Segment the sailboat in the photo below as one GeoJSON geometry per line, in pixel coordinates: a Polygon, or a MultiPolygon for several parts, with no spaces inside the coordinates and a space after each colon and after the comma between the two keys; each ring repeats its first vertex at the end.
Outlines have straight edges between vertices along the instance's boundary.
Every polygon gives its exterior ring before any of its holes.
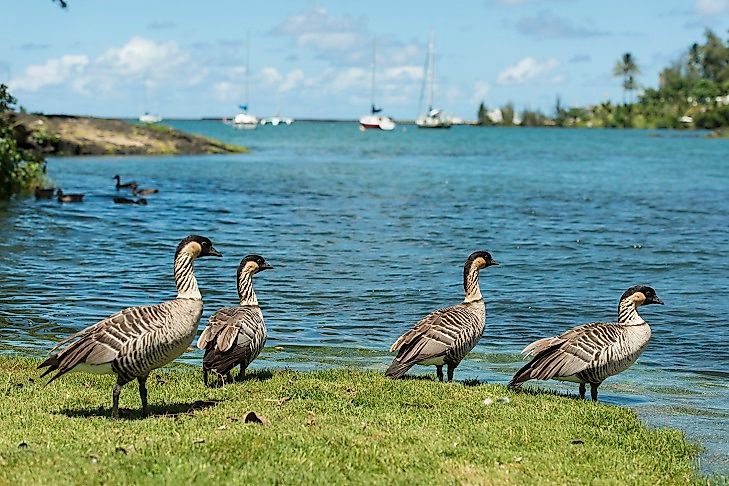
{"type": "Polygon", "coordinates": [[[276,115],[266,118],[262,118],[259,123],[263,126],[268,124],[272,126],[288,126],[295,122],[293,118],[280,115],[281,97],[281,93],[277,91],[276,100],[276,115]]]}
{"type": "Polygon", "coordinates": [[[385,115],[380,115],[382,108],[378,108],[375,103],[375,78],[376,56],[376,39],[373,43],[373,53],[371,77],[371,114],[362,116],[359,121],[360,123],[360,130],[373,129],[377,129],[385,131],[390,131],[394,129],[396,125],[394,121],[389,117],[385,115]]]}
{"type": "Polygon", "coordinates": [[[148,102],[148,85],[146,81],[144,84],[144,113],[138,118],[141,123],[150,124],[158,123],[162,121],[162,117],[156,114],[152,114],[147,110],[148,102]]]}
{"type": "Polygon", "coordinates": [[[451,119],[444,114],[442,110],[434,108],[433,105],[435,78],[435,43],[434,34],[431,34],[426,61],[426,67],[423,80],[424,83],[421,92],[420,105],[422,106],[423,93],[427,85],[428,97],[428,110],[424,115],[420,115],[416,120],[416,125],[420,128],[450,128],[452,124],[451,119]]]}
{"type": "Polygon", "coordinates": [[[245,82],[245,102],[239,105],[241,112],[234,117],[231,123],[235,128],[244,129],[255,129],[258,125],[258,118],[248,112],[249,90],[250,64],[250,33],[247,34],[246,49],[246,59],[245,82]]]}

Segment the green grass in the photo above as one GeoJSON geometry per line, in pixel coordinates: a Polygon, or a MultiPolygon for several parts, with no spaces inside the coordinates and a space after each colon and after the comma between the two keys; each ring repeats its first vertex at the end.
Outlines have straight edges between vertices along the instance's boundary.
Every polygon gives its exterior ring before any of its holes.
{"type": "Polygon", "coordinates": [[[82,483],[87,484],[184,484],[191,483],[314,484],[543,484],[547,483],[684,484],[700,481],[693,459],[698,450],[677,430],[647,428],[631,410],[549,394],[510,392],[502,385],[447,383],[418,379],[391,381],[376,373],[342,369],[316,372],[258,371],[244,381],[219,388],[204,388],[199,369],[183,366],[154,372],[148,382],[151,416],[142,420],[136,384],[128,384],[121,393],[122,420],[109,419],[113,377],[72,373],[46,387],[38,375],[36,359],[0,356],[0,484],[82,483]],[[243,423],[245,414],[251,410],[268,418],[270,424],[243,423]],[[510,403],[497,402],[498,397],[509,397],[510,403]],[[492,405],[483,404],[485,398],[495,399],[492,405]]]}

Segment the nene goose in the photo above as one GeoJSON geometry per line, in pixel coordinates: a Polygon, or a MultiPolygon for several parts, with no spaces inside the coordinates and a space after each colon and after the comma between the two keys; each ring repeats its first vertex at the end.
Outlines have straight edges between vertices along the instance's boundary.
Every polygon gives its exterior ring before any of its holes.
{"type": "Polygon", "coordinates": [[[59,188],[56,193],[58,202],[65,203],[78,202],[82,202],[85,194],[66,194],[59,188]]]}
{"type": "Polygon", "coordinates": [[[384,375],[393,378],[401,378],[414,364],[427,365],[435,365],[438,379],[443,382],[443,364],[447,365],[448,382],[452,381],[455,368],[478,342],[482,335],[485,323],[486,308],[479,286],[479,269],[498,264],[487,251],[478,251],[471,254],[464,265],[463,280],[465,300],[460,304],[435,311],[428,315],[416,324],[412,329],[401,336],[390,348],[390,352],[398,351],[397,355],[384,375]]]}
{"type": "Polygon", "coordinates": [[[590,383],[592,400],[597,400],[599,386],[605,379],[629,368],[640,356],[650,340],[651,330],[648,324],[637,312],[638,306],[652,304],[663,304],[651,286],[637,285],[630,288],[621,296],[618,307],[618,323],[590,323],[572,329],[559,336],[541,339],[530,344],[521,352],[526,356],[533,356],[532,360],[518,371],[508,385],[517,386],[531,379],[547,380],[551,379],[579,383],[579,397],[585,399],[586,383],[590,383]]]}
{"type": "Polygon", "coordinates": [[[132,192],[135,196],[155,194],[159,192],[159,190],[155,188],[147,188],[139,189],[137,184],[136,183],[132,183],[131,188],[132,192]]]}
{"type": "Polygon", "coordinates": [[[136,185],[136,181],[135,183],[134,181],[122,184],[121,179],[119,175],[116,175],[112,178],[116,180],[116,184],[115,186],[117,191],[121,189],[126,189],[131,188],[136,185]]]}
{"type": "Polygon", "coordinates": [[[119,204],[123,204],[134,205],[132,204],[141,205],[147,205],[148,203],[147,199],[143,198],[140,198],[136,200],[128,198],[122,197],[114,197],[113,199],[114,203],[119,204]]]}
{"type": "Polygon", "coordinates": [[[208,238],[192,235],[180,241],[176,251],[174,261],[174,273],[177,290],[176,299],[155,305],[132,307],[123,310],[63,340],[51,350],[51,356],[42,363],[39,368],[49,367],[42,376],[57,371],[48,384],[70,371],[83,371],[95,373],[116,374],[117,380],[113,392],[112,418],[119,418],[118,402],[121,389],[126,384],[136,378],[138,382],[143,414],[148,415],[146,380],[150,372],[171,362],[185,351],[195,336],[203,307],[203,302],[194,273],[193,263],[196,258],[208,256],[222,256],[214,247],[208,238]],[[68,343],[66,347],[54,354],[55,349],[68,343]]]}
{"type": "Polygon", "coordinates": [[[263,348],[266,340],[266,330],[263,317],[253,287],[252,276],[258,272],[274,268],[258,255],[248,255],[240,262],[237,272],[237,286],[240,303],[237,307],[222,308],[210,317],[208,326],[203,331],[197,343],[198,348],[205,350],[203,361],[203,379],[206,386],[208,382],[208,374],[211,370],[218,378],[219,382],[223,382],[223,376],[231,381],[230,372],[235,366],[240,366],[239,380],[243,378],[247,367],[258,355],[263,348]]]}

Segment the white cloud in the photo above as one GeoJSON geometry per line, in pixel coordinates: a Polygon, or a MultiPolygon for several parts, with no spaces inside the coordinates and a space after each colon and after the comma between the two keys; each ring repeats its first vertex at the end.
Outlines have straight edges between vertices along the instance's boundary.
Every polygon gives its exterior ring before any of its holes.
{"type": "Polygon", "coordinates": [[[140,37],[134,37],[121,47],[108,49],[96,60],[96,64],[102,68],[106,67],[121,75],[143,75],[151,77],[156,77],[173,69],[187,61],[188,56],[180,50],[175,42],[159,43],[140,37]]]}
{"type": "Polygon", "coordinates": [[[9,85],[12,90],[36,91],[47,86],[61,84],[75,77],[85,69],[89,63],[89,58],[84,55],[65,55],[59,58],[47,60],[44,64],[28,66],[21,76],[9,80],[9,85]]]}
{"type": "Polygon", "coordinates": [[[305,80],[305,76],[304,72],[300,69],[295,69],[288,73],[283,80],[279,86],[279,92],[283,93],[291,91],[297,88],[300,83],[305,80]]]}
{"type": "Polygon", "coordinates": [[[720,15],[729,12],[729,0],[695,0],[695,9],[700,15],[705,16],[709,16],[720,15]]]}
{"type": "Polygon", "coordinates": [[[183,69],[189,60],[189,56],[180,49],[174,42],[160,43],[139,37],[134,37],[120,47],[108,49],[94,59],[90,59],[88,55],[65,55],[59,58],[49,59],[43,64],[27,66],[22,75],[10,81],[11,88],[23,91],[36,91],[46,86],[69,82],[73,90],[81,94],[88,95],[102,92],[107,93],[113,91],[115,85],[121,82],[144,79],[145,84],[152,86],[175,78],[188,85],[193,85],[202,81],[206,73],[204,68],[186,71],[183,69]]]}
{"type": "Polygon", "coordinates": [[[559,63],[556,59],[552,58],[541,61],[531,57],[527,57],[522,59],[515,64],[506,68],[498,75],[497,80],[500,84],[506,85],[521,84],[543,77],[558,67],[559,63]]]}
{"type": "Polygon", "coordinates": [[[262,82],[268,85],[277,84],[281,83],[283,77],[281,73],[277,69],[273,67],[265,67],[261,69],[259,76],[260,76],[262,82]]]}
{"type": "Polygon", "coordinates": [[[311,48],[325,52],[348,52],[361,46],[363,42],[367,42],[368,37],[360,23],[347,16],[332,16],[324,7],[316,6],[310,9],[290,16],[281,24],[273,30],[274,34],[291,37],[297,46],[311,48]]]}
{"type": "Polygon", "coordinates": [[[422,80],[423,74],[423,68],[420,66],[403,65],[385,69],[383,74],[382,72],[380,76],[383,80],[395,81],[393,80],[406,81],[413,81],[422,80]]]}

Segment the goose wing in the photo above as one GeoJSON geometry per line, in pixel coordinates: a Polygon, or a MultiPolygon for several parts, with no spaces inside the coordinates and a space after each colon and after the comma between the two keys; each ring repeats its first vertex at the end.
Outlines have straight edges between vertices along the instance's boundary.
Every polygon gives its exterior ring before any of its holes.
{"type": "Polygon", "coordinates": [[[41,376],[57,371],[49,383],[70,371],[79,364],[101,365],[113,362],[130,342],[137,340],[148,334],[153,333],[168,326],[171,319],[170,302],[161,304],[126,308],[101,321],[78,332],[58,343],[51,351],[51,356],[38,366],[48,368],[41,376]],[[56,350],[65,345],[67,346],[56,353],[56,350]]]}
{"type": "Polygon", "coordinates": [[[417,363],[444,356],[455,343],[458,335],[454,330],[449,315],[454,312],[456,306],[436,311],[428,315],[417,323],[412,329],[400,336],[390,348],[390,352],[398,351],[398,354],[386,372],[386,376],[397,377],[404,375],[406,371],[417,363]]]}
{"type": "Polygon", "coordinates": [[[221,374],[225,374],[240,363],[246,366],[256,358],[262,349],[266,339],[265,326],[259,307],[248,306],[243,307],[223,309],[211,317],[210,324],[206,330],[211,329],[210,335],[206,337],[205,354],[203,360],[203,368],[214,370],[221,374]]]}
{"type": "Polygon", "coordinates": [[[200,349],[206,349],[210,343],[216,340],[218,335],[227,326],[238,310],[238,307],[233,307],[229,308],[223,308],[214,313],[209,319],[208,324],[201,334],[197,342],[197,347],[200,349]]]}
{"type": "Polygon", "coordinates": [[[564,378],[572,376],[598,364],[600,356],[613,346],[619,343],[624,328],[613,323],[591,323],[571,329],[559,336],[539,340],[526,347],[523,352],[526,356],[533,356],[532,360],[518,371],[509,384],[516,385],[532,379],[546,380],[556,378],[564,378]]]}

